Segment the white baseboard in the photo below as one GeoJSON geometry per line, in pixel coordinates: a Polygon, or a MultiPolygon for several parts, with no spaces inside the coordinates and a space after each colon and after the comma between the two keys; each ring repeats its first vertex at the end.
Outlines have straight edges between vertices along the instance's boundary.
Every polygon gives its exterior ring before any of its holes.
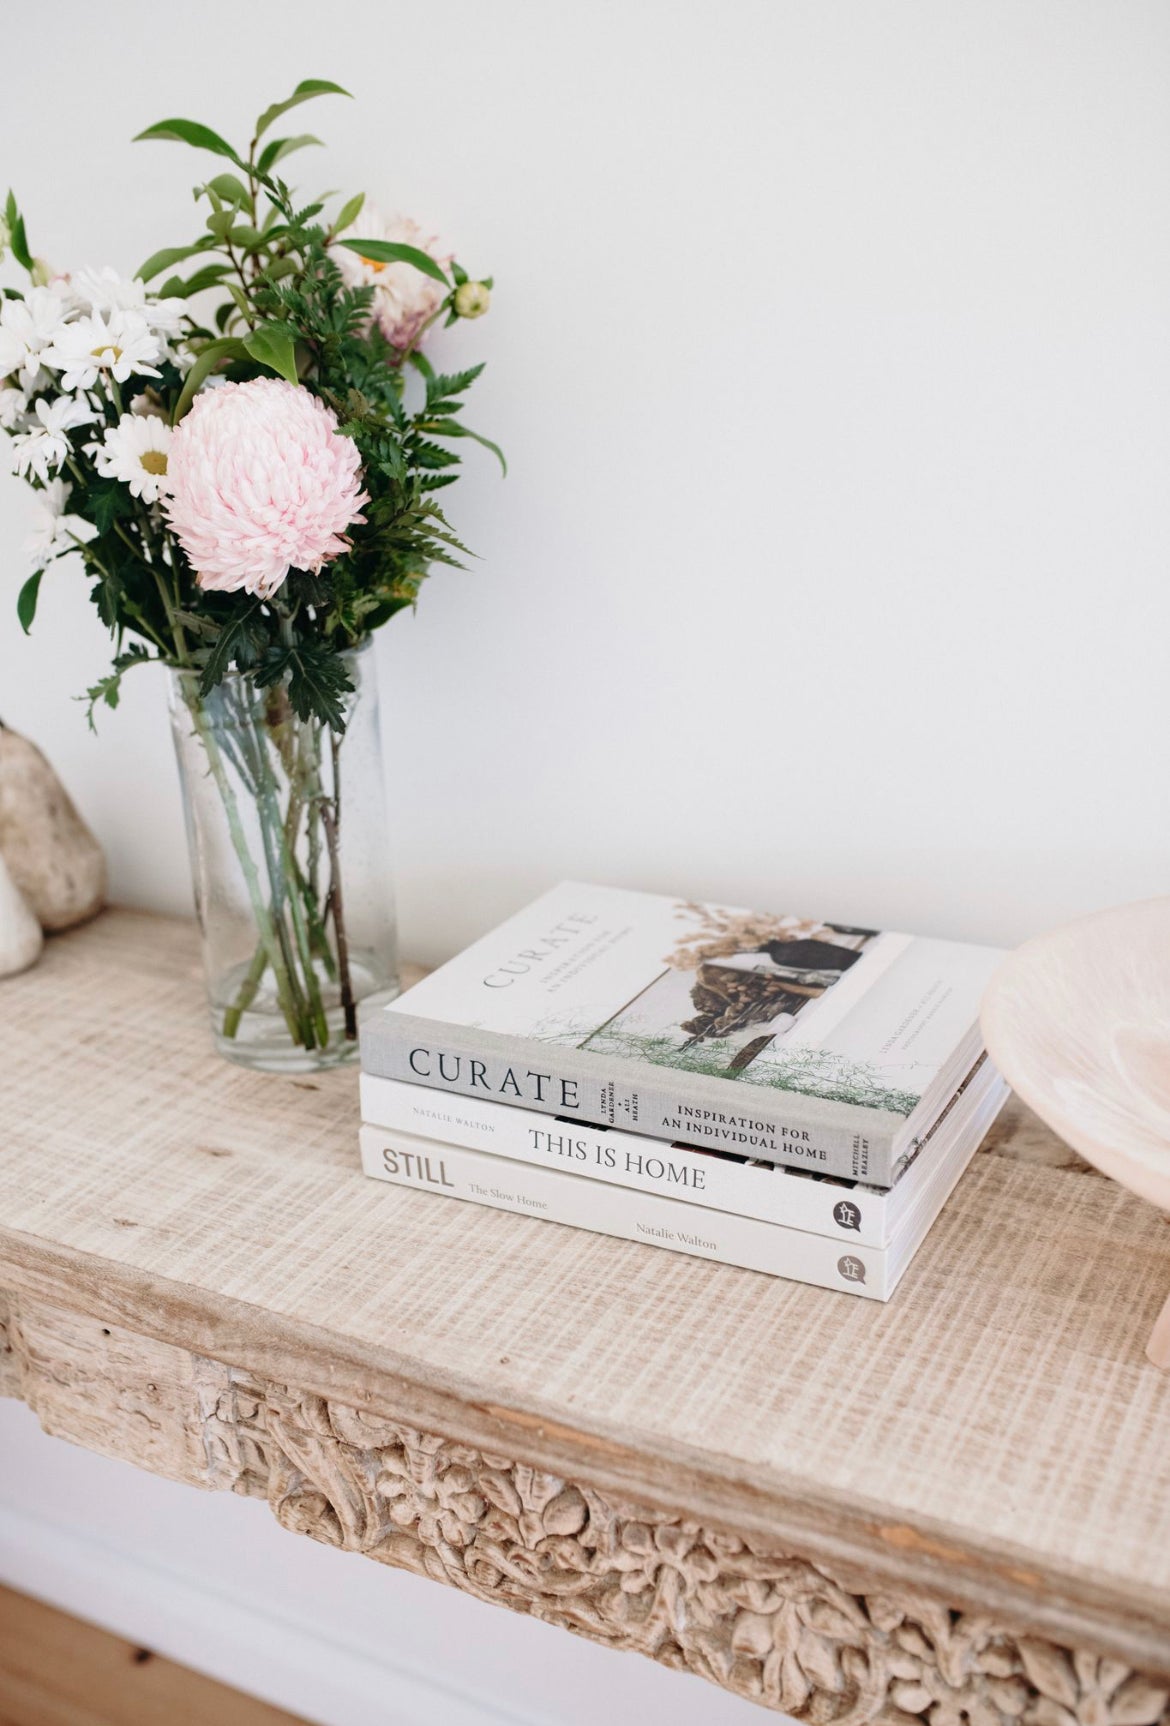
{"type": "Polygon", "coordinates": [[[278,1618],[235,1596],[214,1593],[115,1548],[0,1504],[0,1581],[175,1660],[323,1726],[511,1726],[538,1726],[529,1716],[488,1706],[389,1660],[375,1660],[323,1635],[315,1625],[278,1618]]]}

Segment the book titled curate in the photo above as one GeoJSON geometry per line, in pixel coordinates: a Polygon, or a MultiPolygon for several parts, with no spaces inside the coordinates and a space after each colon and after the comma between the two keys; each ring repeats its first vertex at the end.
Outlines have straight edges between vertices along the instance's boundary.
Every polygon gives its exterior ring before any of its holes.
{"type": "Polygon", "coordinates": [[[992,949],[782,914],[758,913],[567,881],[543,896],[362,1023],[362,1067],[373,1075],[560,1117],[889,1188],[976,1063],[982,1051],[978,1022],[979,998],[1001,955],[992,949]]]}

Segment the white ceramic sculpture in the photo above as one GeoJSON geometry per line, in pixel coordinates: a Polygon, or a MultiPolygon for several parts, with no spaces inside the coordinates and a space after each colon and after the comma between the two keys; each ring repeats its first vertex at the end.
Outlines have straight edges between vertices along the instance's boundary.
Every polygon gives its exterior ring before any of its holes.
{"type": "Polygon", "coordinates": [[[41,927],[13,879],[0,853],[0,978],[17,974],[32,965],[40,955],[44,940],[41,927]]]}
{"type": "Polygon", "coordinates": [[[46,758],[33,743],[0,722],[0,850],[11,876],[45,931],[62,931],[90,918],[102,908],[106,891],[106,868],[102,850],[46,758]]]}
{"type": "MultiPolygon", "coordinates": [[[[1006,960],[990,984],[981,1014],[990,1055],[1016,1092],[1063,1139],[1102,1172],[1170,1214],[1170,897],[1100,912],[1029,941],[1006,960]]],[[[1153,1329],[1146,1353],[1158,1366],[1170,1367],[1170,1299],[1153,1329]]]]}

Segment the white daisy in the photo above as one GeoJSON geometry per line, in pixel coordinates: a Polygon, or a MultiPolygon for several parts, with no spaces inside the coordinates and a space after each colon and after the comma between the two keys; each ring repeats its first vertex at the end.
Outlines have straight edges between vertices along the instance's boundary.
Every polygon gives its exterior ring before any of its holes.
{"type": "Polygon", "coordinates": [[[0,387],[0,428],[9,431],[14,431],[19,427],[27,410],[27,397],[21,389],[0,387]]]}
{"type": "Polygon", "coordinates": [[[61,328],[54,343],[43,350],[40,357],[44,364],[62,373],[62,385],[65,390],[91,389],[101,375],[123,383],[133,374],[159,375],[153,361],[160,357],[161,343],[140,312],[115,310],[107,314],[93,314],[81,317],[61,328]]]}
{"type": "Polygon", "coordinates": [[[88,312],[105,313],[114,310],[141,309],[145,298],[145,284],[137,278],[123,278],[111,267],[81,269],[70,274],[70,288],[88,312]]]}
{"type": "Polygon", "coordinates": [[[65,298],[53,288],[33,287],[23,299],[0,299],[0,378],[19,373],[26,388],[32,385],[40,369],[43,353],[62,334],[69,311],[65,298]]]}
{"type": "Polygon", "coordinates": [[[34,568],[41,567],[50,560],[72,549],[77,542],[86,543],[97,535],[98,530],[92,523],[77,515],[66,513],[65,506],[72,488],[59,478],[52,481],[41,491],[34,493],[35,516],[32,529],[24,542],[24,550],[32,559],[34,568]]]}
{"type": "Polygon", "coordinates": [[[175,298],[164,300],[148,298],[145,284],[137,278],[124,278],[111,268],[80,270],[71,277],[71,288],[85,309],[93,313],[106,314],[116,311],[136,311],[151,329],[172,336],[178,332],[184,312],[182,300],[175,298]]]}
{"type": "Polygon", "coordinates": [[[95,462],[99,473],[104,477],[117,479],[128,485],[133,495],[148,503],[154,503],[165,493],[169,451],[173,433],[168,423],[152,414],[140,415],[129,413],[122,416],[117,425],[107,430],[103,442],[95,448],[95,462]]]}
{"type": "Polygon", "coordinates": [[[19,475],[33,474],[47,485],[51,476],[69,454],[70,446],[66,432],[93,422],[94,414],[88,403],[70,396],[60,396],[51,401],[42,397],[35,402],[31,430],[11,438],[10,459],[12,470],[19,475]]]}

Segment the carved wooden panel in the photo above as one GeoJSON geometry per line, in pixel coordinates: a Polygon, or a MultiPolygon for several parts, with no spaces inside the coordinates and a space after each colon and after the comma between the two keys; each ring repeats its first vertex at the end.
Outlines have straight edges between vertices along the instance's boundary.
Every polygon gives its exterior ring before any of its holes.
{"type": "Polygon", "coordinates": [[[1149,1726],[1168,1717],[1169,1685],[1086,1650],[1060,1647],[914,1591],[891,1592],[759,1539],[604,1495],[591,1487],[273,1382],[98,1321],[22,1298],[6,1314],[11,1363],[0,1383],[25,1398],[48,1431],[188,1483],[266,1498],[282,1527],[456,1587],[607,1644],[698,1674],[749,1699],[825,1726],[920,1720],[943,1726],[1149,1726]]]}
{"type": "Polygon", "coordinates": [[[135,1333],[40,1302],[11,1301],[7,1331],[20,1376],[19,1391],[50,1434],[176,1480],[206,1487],[234,1484],[231,1480],[220,1482],[209,1471],[204,1438],[204,1421],[229,1377],[227,1367],[135,1333]]]}
{"type": "Polygon", "coordinates": [[[21,1393],[19,1365],[11,1345],[9,1330],[9,1308],[7,1296],[0,1290],[0,1396],[19,1397],[21,1393]]]}

